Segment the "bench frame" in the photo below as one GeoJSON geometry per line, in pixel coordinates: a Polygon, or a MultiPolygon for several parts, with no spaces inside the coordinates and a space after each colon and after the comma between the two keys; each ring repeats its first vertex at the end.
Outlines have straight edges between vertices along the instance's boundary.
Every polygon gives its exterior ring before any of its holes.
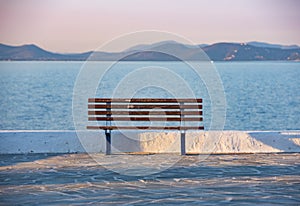
{"type": "Polygon", "coordinates": [[[180,139],[181,145],[181,155],[186,155],[185,142],[185,134],[187,130],[204,130],[204,126],[194,125],[203,121],[202,103],[202,99],[159,99],[135,98],[131,99],[113,98],[88,98],[88,119],[91,123],[96,121],[97,125],[92,125],[87,126],[87,129],[94,130],[104,130],[106,138],[106,153],[107,155],[111,154],[111,130],[175,130],[180,131],[181,135],[180,139]],[[151,123],[155,122],[159,125],[153,126],[138,125],[138,122],[151,123]],[[131,123],[135,125],[111,125],[117,122],[126,123],[131,123]],[[166,126],[165,123],[169,123],[174,122],[178,126],[166,126]],[[98,125],[100,122],[105,123],[105,125],[98,125]]]}

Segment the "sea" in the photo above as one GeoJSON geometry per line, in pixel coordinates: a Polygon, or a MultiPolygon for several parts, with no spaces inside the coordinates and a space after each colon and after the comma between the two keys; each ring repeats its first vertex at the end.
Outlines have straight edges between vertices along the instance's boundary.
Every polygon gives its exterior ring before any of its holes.
{"type": "MultiPolygon", "coordinates": [[[[261,131],[278,130],[300,130],[300,62],[285,62],[265,61],[263,62],[212,62],[222,86],[224,117],[223,130],[257,130],[261,131]]],[[[58,61],[6,61],[0,63],[0,130],[74,130],[75,128],[72,114],[74,89],[75,85],[86,66],[86,62],[58,61]]],[[[153,74],[153,78],[162,80],[166,85],[179,90],[181,85],[173,82],[176,80],[169,80],[165,71],[157,68],[165,68],[176,72],[177,76],[184,78],[184,83],[190,84],[196,97],[204,98],[204,127],[209,128],[212,120],[211,116],[213,109],[211,97],[213,96],[214,88],[209,93],[206,82],[198,78],[194,78],[195,72],[185,68],[181,62],[120,62],[112,68],[100,83],[95,96],[104,97],[110,97],[110,95],[122,80],[138,68],[142,68],[146,70],[140,70],[136,79],[153,74]],[[150,66],[156,68],[151,70],[147,71],[150,66]]],[[[164,90],[153,85],[146,84],[134,93],[134,97],[169,97],[164,90]]],[[[100,70],[106,69],[112,62],[98,62],[96,67],[100,70]]],[[[132,85],[139,84],[132,80],[128,79],[132,85]]]]}

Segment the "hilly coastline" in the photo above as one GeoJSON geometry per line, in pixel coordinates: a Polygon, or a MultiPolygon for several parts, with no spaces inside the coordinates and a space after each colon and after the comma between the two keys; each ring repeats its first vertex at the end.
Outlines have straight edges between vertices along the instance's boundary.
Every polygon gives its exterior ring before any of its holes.
{"type": "Polygon", "coordinates": [[[92,54],[95,61],[114,61],[118,60],[125,61],[179,61],[175,56],[179,56],[185,60],[199,60],[200,54],[204,51],[212,61],[267,61],[271,60],[288,61],[300,61],[300,47],[296,45],[287,46],[276,44],[271,44],[259,42],[237,43],[217,43],[210,45],[206,44],[194,45],[189,45],[183,44],[173,41],[165,41],[147,45],[137,45],[120,52],[94,52],[92,51],[81,53],[64,54],[47,51],[35,45],[10,46],[4,44],[0,44],[0,61],[25,61],[29,60],[46,61],[84,61],[92,54]],[[174,56],[166,55],[164,52],[175,54],[174,56]],[[154,52],[150,50],[158,50],[163,52],[154,52]]]}

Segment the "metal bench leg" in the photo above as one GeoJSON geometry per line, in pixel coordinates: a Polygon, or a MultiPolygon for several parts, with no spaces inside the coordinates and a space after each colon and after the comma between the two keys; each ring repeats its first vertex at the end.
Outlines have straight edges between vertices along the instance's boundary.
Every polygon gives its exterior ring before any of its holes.
{"type": "Polygon", "coordinates": [[[185,142],[185,132],[181,132],[181,155],[186,155],[185,142]]]}
{"type": "Polygon", "coordinates": [[[109,130],[108,132],[106,129],[105,133],[106,137],[106,155],[110,155],[111,153],[111,131],[109,130]]]}

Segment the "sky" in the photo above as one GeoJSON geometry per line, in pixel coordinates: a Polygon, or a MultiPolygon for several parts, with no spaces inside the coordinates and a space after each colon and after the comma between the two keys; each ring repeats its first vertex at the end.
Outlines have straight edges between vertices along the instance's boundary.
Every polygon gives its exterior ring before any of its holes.
{"type": "MultiPolygon", "coordinates": [[[[82,52],[93,50],[119,36],[129,33],[144,30],[166,31],[181,36],[199,44],[205,43],[210,44],[218,42],[241,42],[258,41],[288,45],[300,44],[300,0],[295,0],[0,0],[0,43],[12,45],[35,44],[50,51],[63,53],[82,52]]],[[[114,50],[122,50],[134,45],[134,41],[118,45],[114,50]]],[[[161,40],[155,38],[150,40],[145,37],[145,44],[161,40]]]]}

